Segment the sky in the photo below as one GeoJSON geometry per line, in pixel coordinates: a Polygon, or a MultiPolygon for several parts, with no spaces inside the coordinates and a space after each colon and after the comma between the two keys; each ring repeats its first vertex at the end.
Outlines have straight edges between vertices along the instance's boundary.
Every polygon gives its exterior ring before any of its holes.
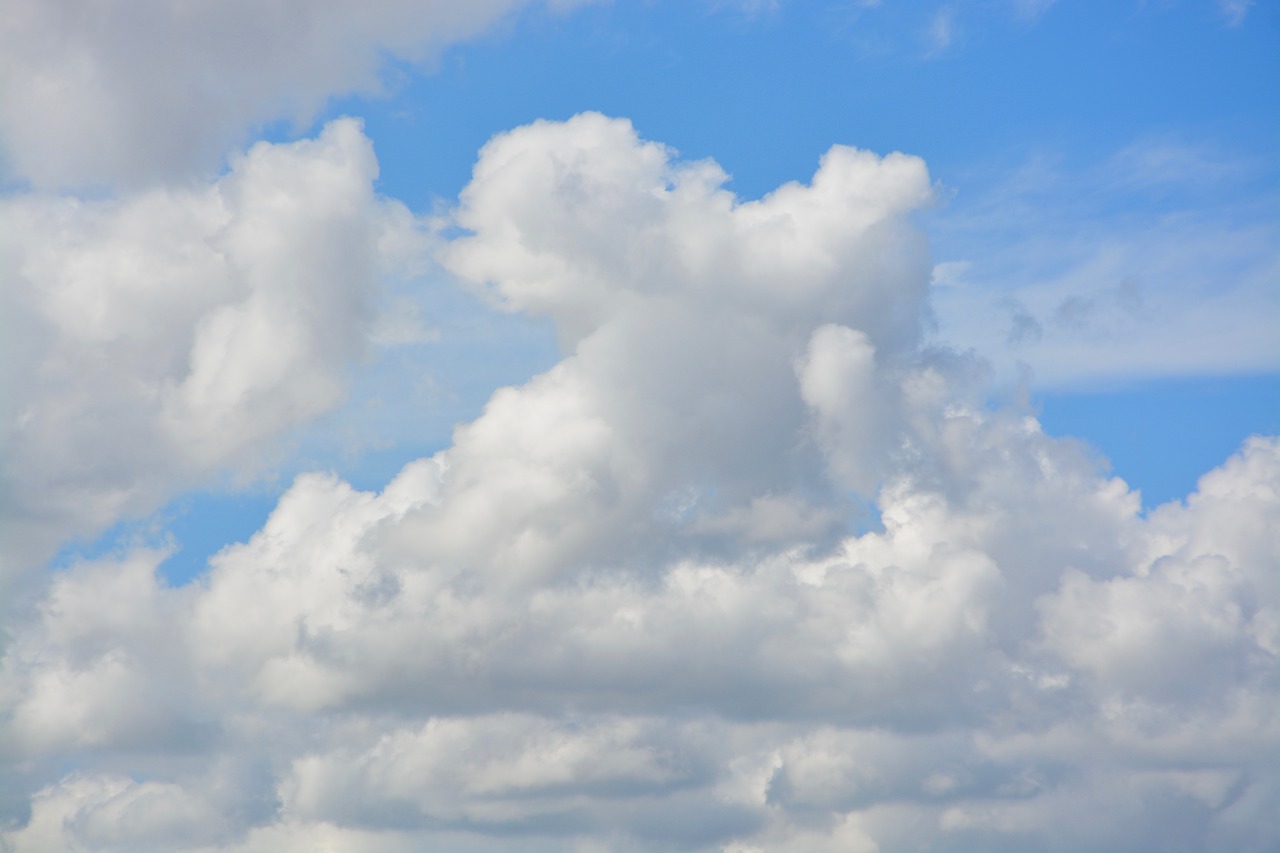
{"type": "Polygon", "coordinates": [[[1280,846],[1280,333],[1280,9],[1247,0],[958,0],[946,3],[881,0],[366,0],[362,3],[13,0],[0,36],[0,851],[1003,851],[1270,851],[1280,846]]]}

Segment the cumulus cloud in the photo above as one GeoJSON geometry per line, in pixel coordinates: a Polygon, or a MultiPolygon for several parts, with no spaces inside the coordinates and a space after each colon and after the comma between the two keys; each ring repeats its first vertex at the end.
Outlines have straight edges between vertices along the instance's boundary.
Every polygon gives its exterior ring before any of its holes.
{"type": "Polygon", "coordinates": [[[405,208],[372,192],[378,164],[358,122],[343,119],[328,126],[317,138],[287,145],[259,144],[234,162],[229,174],[208,186],[151,191],[96,201],[43,193],[17,194],[0,200],[0,272],[3,276],[5,443],[4,565],[9,573],[36,565],[69,536],[93,534],[126,515],[150,511],[174,493],[226,467],[247,467],[281,434],[341,401],[352,362],[364,354],[376,332],[381,285],[408,269],[422,242],[417,223],[405,208]]]}
{"type": "Polygon", "coordinates": [[[258,534],[214,557],[207,577],[177,589],[157,581],[158,551],[84,562],[57,575],[28,617],[15,623],[0,669],[0,758],[14,769],[3,840],[13,850],[635,850],[884,850],[1273,849],[1279,839],[1268,816],[1278,785],[1275,665],[1280,607],[1280,441],[1253,438],[1183,502],[1142,515],[1138,495],[1099,472],[1087,449],[1045,435],[1031,416],[982,406],[982,364],[920,345],[932,264],[911,216],[934,198],[925,166],[915,158],[833,147],[808,184],[788,184],[756,202],[734,199],[713,162],[685,163],[623,122],[588,113],[563,123],[539,122],[496,137],[484,150],[453,217],[464,233],[440,249],[440,262],[502,307],[551,318],[564,353],[560,363],[521,386],[501,389],[443,452],[410,463],[379,493],[361,491],[329,474],[299,476],[258,534]]]}
{"type": "MultiPolygon", "coordinates": [[[[334,94],[377,90],[381,68],[388,56],[419,63],[450,43],[473,36],[524,4],[526,0],[405,0],[298,2],[139,0],[108,4],[86,4],[72,0],[18,0],[8,4],[0,33],[0,134],[9,173],[43,186],[152,182],[213,170],[224,153],[242,140],[251,127],[286,117],[305,123],[334,94]]],[[[579,5],[575,0],[549,0],[552,7],[579,5]]]]}

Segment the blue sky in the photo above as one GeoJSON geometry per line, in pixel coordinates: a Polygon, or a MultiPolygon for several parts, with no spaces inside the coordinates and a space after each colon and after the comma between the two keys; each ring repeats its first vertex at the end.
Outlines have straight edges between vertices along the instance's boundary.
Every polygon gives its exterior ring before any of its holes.
{"type": "Polygon", "coordinates": [[[0,698],[0,849],[43,851],[478,851],[1273,850],[1279,839],[1275,672],[1280,624],[1280,7],[1250,0],[828,0],[400,0],[270,5],[133,0],[98,9],[19,0],[0,39],[0,698]]]}

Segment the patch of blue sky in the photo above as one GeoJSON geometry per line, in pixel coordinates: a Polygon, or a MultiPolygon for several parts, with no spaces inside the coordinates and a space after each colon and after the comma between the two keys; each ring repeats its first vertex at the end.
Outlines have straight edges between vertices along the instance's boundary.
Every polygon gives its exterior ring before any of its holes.
{"type": "Polygon", "coordinates": [[[250,488],[226,488],[189,492],[146,518],[122,520],[94,538],[66,543],[49,565],[56,570],[67,568],[81,562],[123,557],[140,547],[164,551],[168,554],[159,567],[159,575],[171,586],[183,585],[204,574],[213,556],[227,546],[246,541],[262,527],[282,493],[279,482],[257,482],[250,488]]]}
{"type": "Polygon", "coordinates": [[[1142,503],[1146,510],[1173,500],[1183,499],[1194,490],[1199,477],[1228,458],[1250,434],[1280,435],[1280,374],[1162,379],[1118,390],[1048,393],[1036,399],[1041,424],[1049,434],[1084,438],[1111,461],[1111,472],[1142,492],[1142,503]]]}

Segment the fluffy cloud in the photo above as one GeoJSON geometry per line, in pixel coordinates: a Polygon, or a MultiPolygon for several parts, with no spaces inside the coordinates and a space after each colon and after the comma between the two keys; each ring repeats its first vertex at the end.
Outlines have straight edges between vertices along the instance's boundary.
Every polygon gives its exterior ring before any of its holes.
{"type": "MultiPolygon", "coordinates": [[[[0,130],[9,172],[44,186],[147,181],[185,177],[193,170],[206,171],[253,126],[287,117],[306,122],[331,95],[378,89],[380,68],[388,56],[420,62],[448,44],[478,34],[526,0],[382,0],[371,2],[293,0],[289,2],[146,0],[91,5],[71,0],[19,0],[8,4],[0,34],[0,130]]],[[[577,6],[576,0],[548,0],[551,7],[577,6]]]]}
{"type": "Polygon", "coordinates": [[[621,121],[586,115],[504,133],[486,146],[454,218],[467,233],[441,249],[441,262],[504,307],[551,318],[565,357],[523,386],[500,389],[446,451],[411,463],[380,493],[362,492],[330,474],[300,476],[256,536],[219,554],[198,583],[170,589],[155,579],[160,551],[79,564],[56,576],[30,617],[15,624],[0,670],[0,754],[16,779],[5,793],[12,850],[301,850],[528,849],[885,850],[1272,849],[1280,726],[1275,721],[1280,505],[1280,441],[1254,438],[1189,498],[1144,515],[1125,483],[1101,476],[1085,448],[1045,436],[1031,416],[981,406],[981,364],[919,345],[931,263],[910,216],[933,198],[921,161],[834,147],[809,184],[790,184],[755,202],[734,200],[714,163],[682,163],[621,121]]]}
{"type": "Polygon", "coordinates": [[[259,144],[234,162],[231,172],[211,185],[183,190],[155,190],[118,199],[86,201],[60,195],[20,194],[0,200],[0,269],[5,333],[3,386],[7,492],[0,522],[7,548],[2,561],[8,574],[36,565],[69,536],[93,534],[127,514],[151,511],[174,492],[229,466],[245,468],[279,435],[341,401],[352,362],[364,355],[375,333],[382,284],[407,269],[421,242],[416,221],[402,206],[373,194],[378,162],[356,121],[331,123],[318,138],[288,145],[259,144]]]}

